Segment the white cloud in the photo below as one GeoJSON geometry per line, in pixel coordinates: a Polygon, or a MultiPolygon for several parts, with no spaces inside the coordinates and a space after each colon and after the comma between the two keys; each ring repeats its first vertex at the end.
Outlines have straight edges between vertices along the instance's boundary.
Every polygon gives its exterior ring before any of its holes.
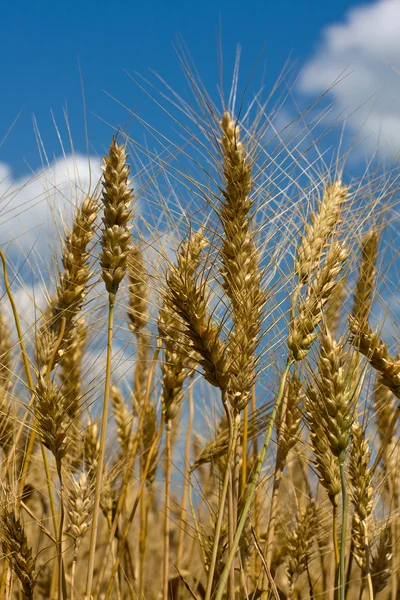
{"type": "Polygon", "coordinates": [[[399,0],[381,0],[370,4],[353,8],[346,14],[342,22],[326,27],[323,33],[321,42],[314,55],[306,65],[299,82],[301,91],[310,94],[323,93],[336,81],[340,80],[328,93],[336,101],[338,109],[349,116],[348,123],[354,130],[362,126],[362,136],[370,136],[369,143],[375,145],[379,144],[380,149],[392,153],[400,151],[400,4],[399,0]]]}
{"type": "Polygon", "coordinates": [[[98,182],[101,173],[99,160],[95,158],[89,158],[82,155],[69,156],[56,160],[46,168],[42,169],[32,176],[15,179],[11,171],[7,165],[0,163],[0,245],[5,248],[14,255],[19,254],[21,258],[29,253],[33,246],[37,255],[48,254],[48,249],[54,247],[54,243],[59,239],[59,229],[65,219],[69,222],[73,206],[82,200],[84,195],[92,191],[98,182]]]}

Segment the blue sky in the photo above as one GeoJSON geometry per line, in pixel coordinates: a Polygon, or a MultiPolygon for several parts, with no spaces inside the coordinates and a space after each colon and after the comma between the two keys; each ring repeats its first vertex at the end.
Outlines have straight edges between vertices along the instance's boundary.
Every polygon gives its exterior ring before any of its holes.
{"type": "Polygon", "coordinates": [[[7,4],[7,15],[3,14],[0,39],[2,62],[2,92],[0,96],[1,123],[0,140],[22,109],[22,113],[0,150],[0,159],[22,174],[41,165],[32,124],[32,115],[36,118],[49,156],[57,156],[60,152],[50,114],[52,109],[64,135],[63,110],[67,105],[75,145],[78,150],[85,151],[82,103],[78,59],[82,70],[88,113],[99,115],[99,119],[89,114],[89,135],[94,151],[102,153],[112,131],[100,119],[115,125],[124,125],[127,116],[105,92],[111,94],[131,107],[147,102],[145,116],[157,126],[161,116],[142,96],[123,70],[148,76],[150,67],[161,74],[178,92],[182,92],[186,85],[174,48],[178,35],[182,36],[206,85],[213,91],[218,80],[217,59],[218,30],[221,23],[224,60],[228,71],[238,42],[242,45],[241,73],[247,77],[264,47],[260,69],[266,66],[267,83],[273,84],[290,54],[299,68],[307,63],[320,43],[323,30],[331,24],[343,20],[348,10],[358,4],[349,0],[326,2],[319,0],[254,1],[248,3],[241,1],[206,0],[201,2],[161,2],[157,0],[150,2],[110,2],[86,0],[67,2],[40,0],[36,2],[18,1],[7,4]]]}
{"type": "MultiPolygon", "coordinates": [[[[300,75],[292,91],[295,101],[302,110],[323,93],[322,106],[331,103],[333,107],[328,120],[323,120],[313,133],[316,138],[333,122],[346,120],[344,148],[363,141],[362,150],[354,153],[361,173],[367,157],[378,148],[381,156],[392,161],[400,149],[400,0],[371,0],[367,2],[344,0],[322,2],[318,0],[254,1],[250,3],[223,0],[198,2],[112,2],[73,1],[68,3],[41,0],[9,3],[0,24],[2,82],[0,100],[0,243],[6,246],[10,239],[22,257],[33,245],[45,244],[47,232],[53,241],[57,238],[51,204],[63,214],[79,191],[88,191],[90,178],[86,146],[79,64],[82,72],[88,121],[90,164],[94,180],[100,173],[99,166],[115,128],[121,127],[142,144],[144,129],[119,103],[123,103],[168,137],[175,136],[177,128],[128,76],[126,72],[154,79],[150,68],[160,74],[176,92],[186,98],[188,87],[176,50],[177,42],[183,41],[206,88],[217,100],[218,68],[218,42],[222,40],[225,91],[229,89],[237,44],[241,44],[240,78],[242,90],[262,52],[261,58],[247,96],[250,101],[265,73],[265,96],[276,80],[289,57],[292,68],[290,78],[300,75]],[[33,124],[35,118],[51,169],[43,169],[33,124]],[[82,155],[77,159],[71,156],[64,116],[66,109],[75,151],[82,155]],[[66,148],[64,159],[51,114],[53,114],[66,148]],[[331,87],[339,77],[340,83],[331,87]]],[[[299,113],[294,102],[287,102],[281,122],[284,126],[299,113]]],[[[312,121],[319,113],[316,108],[307,118],[312,121]]],[[[145,142],[154,143],[148,134],[145,142]]]]}

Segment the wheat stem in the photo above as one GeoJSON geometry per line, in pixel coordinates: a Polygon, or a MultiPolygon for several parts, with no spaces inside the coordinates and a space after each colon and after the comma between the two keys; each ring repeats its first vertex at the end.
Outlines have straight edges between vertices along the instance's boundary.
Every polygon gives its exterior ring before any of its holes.
{"type": "Polygon", "coordinates": [[[61,459],[57,461],[57,469],[60,485],[60,518],[59,522],[58,545],[58,594],[59,600],[67,599],[67,593],[63,560],[63,535],[65,515],[64,494],[64,486],[62,474],[61,459]]]}
{"type": "Polygon", "coordinates": [[[217,587],[215,595],[215,600],[222,600],[230,570],[237,550],[252,503],[256,489],[263,462],[265,458],[269,445],[277,413],[280,407],[284,395],[286,382],[293,361],[288,360],[281,377],[280,385],[278,394],[265,435],[264,441],[257,463],[256,467],[238,524],[232,546],[230,549],[228,557],[217,587]]]}
{"type": "MultiPolygon", "coordinates": [[[[140,436],[136,434],[132,447],[125,471],[123,483],[111,528],[109,534],[109,538],[107,548],[103,558],[96,587],[96,596],[97,596],[104,578],[109,556],[109,549],[118,527],[118,521],[124,505],[125,499],[129,484],[130,476],[140,441],[140,436]]],[[[149,400],[152,381],[160,350],[160,346],[158,346],[154,354],[148,376],[145,399],[142,408],[139,419],[138,428],[138,432],[142,431],[146,410],[149,400]]],[[[143,474],[142,479],[145,483],[146,476],[143,474]]]]}
{"type": "Polygon", "coordinates": [[[109,298],[108,323],[107,332],[107,348],[106,371],[102,416],[100,443],[98,459],[98,464],[96,476],[96,482],[93,513],[92,520],[89,555],[85,597],[90,600],[93,582],[93,577],[96,549],[97,532],[100,510],[100,499],[102,486],[103,470],[105,453],[107,422],[111,383],[112,336],[113,330],[114,306],[114,295],[110,293],[109,298]]]}
{"type": "Polygon", "coordinates": [[[187,510],[188,489],[189,485],[190,459],[190,450],[193,425],[194,411],[193,386],[193,376],[192,374],[189,389],[189,412],[186,435],[185,446],[184,471],[183,476],[183,488],[181,501],[180,524],[179,535],[176,564],[178,569],[181,568],[183,552],[183,542],[186,529],[185,525],[186,525],[185,517],[187,510]]]}
{"type": "Polygon", "coordinates": [[[171,467],[171,421],[169,418],[165,425],[166,434],[165,449],[165,505],[164,528],[164,534],[163,579],[163,600],[168,600],[169,568],[169,553],[170,515],[170,489],[171,467]]]}
{"type": "Polygon", "coordinates": [[[247,457],[248,435],[248,431],[249,409],[248,403],[244,409],[243,416],[243,423],[242,446],[242,457],[241,480],[241,490],[244,491],[246,486],[247,478],[247,457]]]}
{"type": "Polygon", "coordinates": [[[121,538],[118,551],[117,556],[110,575],[105,593],[104,600],[109,600],[112,589],[115,576],[118,570],[122,555],[123,554],[132,523],[146,482],[146,478],[152,467],[152,457],[158,446],[163,431],[164,425],[163,419],[162,418],[159,430],[149,451],[145,467],[138,491],[130,513],[126,523],[125,529],[121,538]]]}
{"type": "MultiPolygon", "coordinates": [[[[139,597],[143,597],[145,592],[144,589],[144,585],[145,561],[147,545],[148,521],[149,501],[149,497],[145,493],[146,489],[144,486],[142,495],[140,501],[140,527],[139,550],[139,597]]],[[[143,475],[141,472],[141,478],[143,475]]]]}
{"type": "MultiPolygon", "coordinates": [[[[4,280],[6,291],[12,310],[23,361],[25,373],[32,400],[34,399],[34,386],[30,368],[29,360],[24,341],[18,312],[10,286],[8,276],[7,262],[3,252],[0,248],[0,257],[3,267],[4,280]]],[[[34,426],[31,431],[26,452],[24,458],[24,462],[18,488],[16,507],[18,513],[22,498],[31,457],[35,443],[36,431],[34,426]]],[[[44,445],[40,444],[45,473],[53,522],[54,531],[56,534],[57,528],[57,522],[54,497],[51,480],[48,462],[44,445]]],[[[22,432],[23,423],[21,423],[21,430],[22,432]]]]}
{"type": "MultiPolygon", "coordinates": [[[[208,574],[205,600],[210,600],[211,596],[218,551],[220,537],[226,501],[231,473],[231,465],[235,450],[238,432],[239,434],[238,428],[233,428],[230,438],[229,447],[227,458],[227,462],[221,494],[219,498],[218,513],[215,528],[214,538],[208,574]]],[[[222,402],[227,414],[230,411],[225,392],[222,395],[222,402]]],[[[227,575],[227,579],[230,572],[234,557],[233,556],[227,575]]]]}
{"type": "Polygon", "coordinates": [[[339,579],[340,557],[340,551],[339,547],[337,531],[338,521],[338,509],[337,504],[332,504],[332,537],[334,552],[335,564],[334,589],[337,590],[338,583],[339,579]]]}
{"type": "Polygon", "coordinates": [[[340,558],[340,600],[345,600],[345,568],[346,546],[347,515],[348,510],[347,495],[347,488],[345,474],[344,458],[340,458],[339,463],[341,480],[342,502],[342,514],[341,535],[340,558]]]}

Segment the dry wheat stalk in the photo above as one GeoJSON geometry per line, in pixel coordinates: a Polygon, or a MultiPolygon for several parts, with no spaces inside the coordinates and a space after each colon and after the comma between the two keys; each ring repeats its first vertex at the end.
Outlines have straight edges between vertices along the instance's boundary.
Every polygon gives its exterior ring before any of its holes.
{"type": "Polygon", "coordinates": [[[284,463],[288,454],[299,439],[299,430],[302,416],[301,405],[305,395],[301,393],[302,386],[302,382],[296,373],[293,373],[288,382],[284,404],[285,410],[278,413],[276,426],[279,433],[279,445],[276,452],[280,455],[280,461],[284,463]]]}
{"type": "Polygon", "coordinates": [[[320,482],[327,492],[333,507],[338,507],[338,496],[340,492],[341,486],[339,466],[338,462],[332,452],[327,434],[325,430],[320,424],[319,419],[319,415],[311,410],[306,414],[307,423],[310,433],[314,457],[314,461],[318,474],[320,482]]]}
{"type": "Polygon", "coordinates": [[[142,247],[136,243],[130,248],[128,258],[127,266],[129,283],[128,287],[129,295],[129,302],[128,315],[132,332],[137,335],[147,325],[149,317],[148,300],[148,295],[149,291],[145,275],[145,271],[142,247]]]}
{"type": "MultiPolygon", "coordinates": [[[[390,445],[395,434],[396,426],[399,412],[396,408],[396,401],[392,391],[383,384],[382,378],[378,373],[376,377],[374,393],[374,399],[373,406],[376,418],[376,424],[381,443],[381,454],[390,445]]],[[[399,360],[397,356],[395,360],[399,360]]]]}
{"type": "Polygon", "coordinates": [[[341,322],[341,313],[347,293],[346,287],[347,283],[346,277],[342,277],[338,282],[329,299],[325,306],[324,315],[324,322],[335,338],[341,322]]]}
{"type": "MultiPolygon", "coordinates": [[[[158,318],[158,327],[159,339],[163,341],[164,351],[164,359],[162,363],[162,406],[165,422],[165,495],[164,546],[163,577],[163,598],[167,600],[169,579],[170,525],[170,490],[172,443],[172,425],[180,409],[183,398],[183,387],[185,380],[189,373],[189,368],[197,366],[190,353],[184,349],[185,344],[184,325],[169,302],[168,287],[164,295],[158,318]]],[[[178,262],[183,265],[187,276],[193,276],[198,268],[200,253],[207,245],[203,231],[201,230],[189,238],[179,249],[178,262]]]]}
{"type": "Polygon", "coordinates": [[[1,386],[0,388],[0,446],[6,454],[11,450],[15,434],[15,417],[14,417],[10,400],[9,395],[1,386]]]}
{"type": "Polygon", "coordinates": [[[12,372],[12,347],[11,334],[7,323],[7,319],[0,310],[0,388],[7,388],[12,372]]]}
{"type": "MultiPolygon", "coordinates": [[[[118,145],[114,137],[109,148],[108,156],[104,156],[102,201],[103,207],[101,249],[100,260],[102,275],[108,295],[107,344],[106,372],[104,390],[99,451],[95,489],[95,494],[90,542],[86,588],[85,594],[90,599],[92,589],[96,550],[97,534],[102,491],[107,427],[111,384],[111,370],[113,335],[113,325],[116,295],[119,287],[126,273],[131,237],[129,221],[132,217],[130,205],[133,199],[133,194],[129,177],[130,172],[125,145],[118,145]]],[[[112,513],[112,507],[111,511],[105,510],[109,519],[112,513]]]]}
{"type": "Polygon", "coordinates": [[[6,454],[11,449],[15,433],[15,420],[9,394],[7,390],[9,386],[10,380],[12,373],[12,344],[10,332],[5,315],[0,311],[0,446],[6,454]]]}
{"type": "MultiPolygon", "coordinates": [[[[158,431],[157,418],[157,413],[154,404],[151,403],[146,406],[145,411],[143,427],[141,434],[141,438],[142,450],[141,459],[143,467],[143,470],[147,462],[150,451],[157,436],[158,431]]],[[[158,448],[152,450],[152,456],[146,477],[146,481],[150,487],[151,487],[154,482],[158,464],[158,448]]]]}
{"type": "Polygon", "coordinates": [[[91,480],[94,480],[98,465],[99,447],[98,422],[93,422],[90,418],[84,432],[84,451],[85,465],[88,475],[91,480]]]}
{"type": "Polygon", "coordinates": [[[73,418],[77,429],[79,425],[78,420],[81,406],[82,394],[82,367],[84,352],[84,348],[87,337],[87,327],[84,319],[80,316],[73,324],[69,333],[65,338],[65,348],[61,356],[59,373],[60,381],[60,389],[64,399],[64,403],[71,418],[73,418]]]}

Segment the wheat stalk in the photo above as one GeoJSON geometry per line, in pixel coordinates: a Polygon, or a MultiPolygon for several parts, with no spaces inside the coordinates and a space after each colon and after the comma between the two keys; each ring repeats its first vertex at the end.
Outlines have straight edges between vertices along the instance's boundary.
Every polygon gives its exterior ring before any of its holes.
{"type": "Polygon", "coordinates": [[[131,216],[130,204],[133,198],[129,178],[130,170],[124,145],[118,145],[114,138],[109,149],[109,155],[104,157],[102,202],[103,206],[103,223],[100,260],[102,276],[108,295],[107,357],[105,387],[103,405],[99,453],[96,482],[94,506],[93,512],[85,596],[89,600],[91,596],[101,495],[103,473],[110,388],[113,325],[115,298],[120,284],[124,277],[126,272],[130,241],[131,237],[129,223],[131,216]]]}

